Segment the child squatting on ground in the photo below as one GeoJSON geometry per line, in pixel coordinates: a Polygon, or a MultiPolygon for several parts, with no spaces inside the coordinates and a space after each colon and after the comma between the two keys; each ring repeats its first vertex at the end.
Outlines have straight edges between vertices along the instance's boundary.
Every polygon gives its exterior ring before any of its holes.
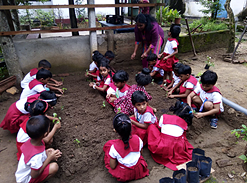
{"type": "Polygon", "coordinates": [[[148,128],[150,124],[155,124],[157,121],[157,119],[154,113],[152,108],[149,105],[148,107],[148,102],[147,97],[144,92],[140,91],[136,91],[132,94],[132,98],[131,100],[134,107],[134,115],[130,117],[132,125],[132,134],[135,134],[139,136],[142,140],[144,145],[147,143],[147,128],[148,128]]]}
{"type": "Polygon", "coordinates": [[[149,175],[149,171],[147,168],[147,164],[142,155],[143,141],[136,135],[131,135],[131,121],[129,117],[125,114],[119,113],[114,117],[113,121],[113,125],[115,130],[119,135],[121,139],[114,140],[110,140],[105,144],[103,149],[105,153],[104,159],[105,163],[105,166],[113,177],[117,178],[117,181],[125,182],[127,181],[140,179],[144,177],[149,175]]]}
{"type": "Polygon", "coordinates": [[[149,68],[151,72],[150,74],[151,76],[157,84],[162,84],[163,82],[164,70],[158,67],[160,61],[157,60],[158,58],[156,54],[152,53],[147,56],[148,65],[148,69],[149,68]]]}
{"type": "Polygon", "coordinates": [[[194,103],[197,108],[198,109],[194,108],[197,112],[193,113],[195,117],[200,118],[206,116],[211,116],[210,123],[211,128],[217,128],[217,121],[218,123],[217,115],[224,111],[222,100],[222,96],[219,89],[215,86],[218,77],[216,73],[212,71],[208,70],[202,74],[201,79],[201,83],[202,83],[199,87],[195,88],[195,90],[189,94],[187,98],[188,104],[190,107],[194,103]]]}
{"type": "Polygon", "coordinates": [[[48,134],[49,129],[50,125],[50,120],[43,115],[37,115],[39,116],[34,116],[29,119],[26,126],[27,133],[30,138],[27,142],[22,145],[21,150],[22,152],[15,175],[16,179],[16,182],[28,183],[39,182],[45,181],[55,175],[59,168],[57,163],[52,161],[56,161],[63,154],[59,150],[55,150],[51,148],[45,150],[45,145],[43,140],[48,134]]]}
{"type": "MultiPolygon", "coordinates": [[[[51,69],[51,65],[48,61],[44,59],[45,60],[41,60],[38,64],[38,68],[31,69],[30,71],[24,78],[21,82],[21,86],[23,89],[34,79],[36,79],[36,75],[39,70],[43,68],[44,69],[49,70],[51,69]]],[[[50,86],[60,86],[64,83],[60,82],[59,82],[54,79],[50,78],[50,81],[52,81],[56,84],[50,83],[47,84],[50,86]]]]}
{"type": "Polygon", "coordinates": [[[126,95],[130,86],[125,83],[128,81],[129,77],[128,73],[122,70],[118,70],[114,75],[112,79],[113,79],[113,83],[110,83],[107,92],[106,99],[109,104],[111,104],[114,108],[114,101],[117,99],[122,97],[126,95]]]}
{"type": "Polygon", "coordinates": [[[164,70],[164,73],[163,82],[165,85],[167,77],[167,74],[170,81],[172,80],[172,65],[177,62],[179,61],[175,56],[178,52],[178,46],[179,44],[176,38],[178,37],[181,30],[180,26],[178,25],[173,25],[175,24],[171,25],[170,31],[168,33],[168,39],[165,46],[163,53],[159,54],[159,56],[157,57],[161,58],[160,62],[158,67],[164,70]]]}

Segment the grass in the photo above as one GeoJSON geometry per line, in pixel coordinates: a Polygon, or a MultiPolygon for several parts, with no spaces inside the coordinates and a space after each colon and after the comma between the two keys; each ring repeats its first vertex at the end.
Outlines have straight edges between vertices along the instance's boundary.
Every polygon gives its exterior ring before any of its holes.
{"type": "Polygon", "coordinates": [[[217,178],[211,177],[206,181],[203,183],[217,183],[219,182],[215,179],[217,178]]]}

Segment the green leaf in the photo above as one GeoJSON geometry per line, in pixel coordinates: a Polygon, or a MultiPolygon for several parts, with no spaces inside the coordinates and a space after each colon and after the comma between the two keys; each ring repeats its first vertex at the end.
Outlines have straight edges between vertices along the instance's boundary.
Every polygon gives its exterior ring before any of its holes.
{"type": "Polygon", "coordinates": [[[245,161],[247,160],[247,159],[246,155],[242,155],[240,156],[239,157],[239,158],[245,161]]]}

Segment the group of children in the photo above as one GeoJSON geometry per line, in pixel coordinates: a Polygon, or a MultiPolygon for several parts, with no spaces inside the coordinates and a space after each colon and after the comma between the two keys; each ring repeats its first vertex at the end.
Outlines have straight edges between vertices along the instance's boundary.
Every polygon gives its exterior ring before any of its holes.
{"type": "Polygon", "coordinates": [[[0,125],[4,129],[8,130],[12,133],[17,133],[16,141],[17,151],[17,160],[19,161],[16,173],[15,172],[16,182],[26,183],[31,182],[41,182],[45,181],[55,174],[58,170],[58,165],[55,161],[63,154],[58,150],[48,148],[52,143],[55,132],[61,127],[61,123],[58,118],[46,115],[47,110],[55,105],[60,94],[56,94],[50,90],[53,90],[63,94],[63,90],[59,88],[63,83],[52,79],[52,73],[50,72],[51,64],[46,60],[41,60],[38,65],[38,67],[31,70],[24,78],[21,82],[22,92],[18,101],[12,104],[8,110],[6,115],[0,125]]]}

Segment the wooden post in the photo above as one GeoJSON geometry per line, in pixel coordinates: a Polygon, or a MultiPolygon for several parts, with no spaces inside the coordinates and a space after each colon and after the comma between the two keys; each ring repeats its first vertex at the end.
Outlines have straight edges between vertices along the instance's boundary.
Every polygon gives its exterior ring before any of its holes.
{"type": "Polygon", "coordinates": [[[133,7],[131,7],[131,25],[133,25],[133,7]]]}
{"type": "MultiPolygon", "coordinates": [[[[0,44],[7,67],[10,76],[11,75],[15,75],[17,78],[17,83],[19,86],[22,79],[23,79],[23,75],[21,69],[18,59],[18,58],[13,41],[11,36],[0,36],[0,44]]],[[[10,30],[6,16],[3,12],[4,11],[0,11],[0,31],[10,31],[10,30]]],[[[2,5],[2,1],[0,1],[0,5],[2,5]]]]}
{"type": "Polygon", "coordinates": [[[190,31],[190,28],[189,27],[187,18],[185,19],[188,31],[188,32],[190,39],[193,50],[194,56],[196,56],[196,53],[193,41],[190,31]]]}
{"type": "Polygon", "coordinates": [[[246,33],[247,25],[245,25],[245,27],[242,33],[241,37],[240,37],[236,47],[234,50],[234,51],[231,57],[231,61],[233,61],[233,59],[238,47],[241,42],[242,39],[245,33],[246,33]]]}
{"type": "MultiPolygon", "coordinates": [[[[120,15],[119,8],[120,7],[116,7],[115,10],[115,15],[120,15]]],[[[119,0],[115,0],[115,4],[119,4],[119,0]]]]}
{"type": "MultiPolygon", "coordinates": [[[[71,28],[78,28],[77,25],[77,21],[75,13],[75,9],[73,8],[69,8],[69,12],[70,18],[71,28]]],[[[79,36],[79,32],[72,32],[72,35],[75,36],[79,36]]],[[[74,5],[74,0],[69,0],[69,5],[74,5]]]]}
{"type": "MultiPolygon", "coordinates": [[[[11,14],[10,10],[4,10],[4,12],[6,16],[9,26],[11,31],[15,31],[13,23],[11,14]]],[[[9,5],[7,1],[8,0],[3,0],[3,5],[9,5]]]]}

